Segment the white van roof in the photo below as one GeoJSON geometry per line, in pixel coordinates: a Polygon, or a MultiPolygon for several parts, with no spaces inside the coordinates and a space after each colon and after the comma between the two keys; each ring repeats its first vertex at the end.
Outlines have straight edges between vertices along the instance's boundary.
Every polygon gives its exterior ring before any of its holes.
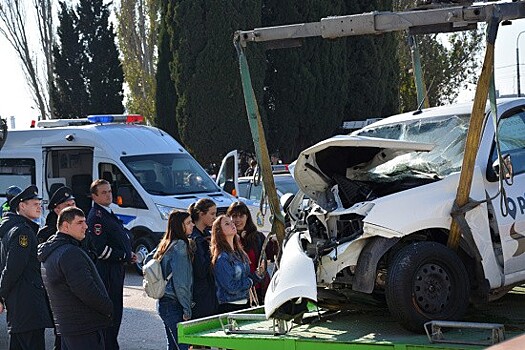
{"type": "Polygon", "coordinates": [[[92,147],[104,149],[108,154],[112,153],[117,156],[130,155],[170,153],[187,153],[183,147],[172,137],[167,133],[155,127],[133,124],[117,123],[113,124],[99,124],[46,128],[37,128],[22,130],[9,130],[3,150],[16,149],[20,150],[26,148],[43,147],[92,147]]]}

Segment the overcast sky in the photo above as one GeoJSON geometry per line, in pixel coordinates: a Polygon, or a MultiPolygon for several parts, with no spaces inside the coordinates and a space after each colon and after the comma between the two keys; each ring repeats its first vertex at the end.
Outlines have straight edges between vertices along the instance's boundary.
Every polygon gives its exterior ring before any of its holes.
{"type": "MultiPolygon", "coordinates": [[[[8,119],[8,126],[10,116],[16,116],[16,128],[22,128],[29,127],[31,119],[36,119],[39,113],[31,98],[18,58],[8,42],[0,34],[0,117],[8,119]]],[[[516,80],[516,44],[518,33],[525,31],[525,19],[515,21],[509,26],[500,26],[496,46],[495,64],[496,82],[496,88],[503,94],[515,94],[517,90],[516,80]]],[[[521,81],[522,93],[525,89],[525,35],[522,35],[519,40],[520,54],[521,81]]],[[[460,94],[460,100],[472,100],[473,92],[460,94]]],[[[36,43],[37,37],[29,39],[36,43]]],[[[28,14],[29,19],[32,14],[28,14]]]]}

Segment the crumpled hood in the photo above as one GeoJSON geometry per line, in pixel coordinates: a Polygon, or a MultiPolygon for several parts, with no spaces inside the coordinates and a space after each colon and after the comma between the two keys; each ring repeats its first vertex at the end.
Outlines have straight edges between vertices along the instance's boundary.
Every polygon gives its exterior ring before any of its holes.
{"type": "Polygon", "coordinates": [[[433,144],[368,137],[352,135],[339,135],[322,141],[311,147],[301,152],[295,164],[294,177],[300,189],[311,198],[317,200],[320,193],[324,193],[332,183],[334,173],[346,177],[348,169],[363,167],[372,167],[386,162],[402,154],[418,151],[430,151],[434,148],[433,144]]]}
{"type": "Polygon", "coordinates": [[[78,245],[77,241],[70,237],[64,234],[59,233],[51,236],[47,241],[43,243],[38,246],[37,257],[40,262],[45,262],[52,252],[61,246],[67,244],[73,243],[78,245]]]}

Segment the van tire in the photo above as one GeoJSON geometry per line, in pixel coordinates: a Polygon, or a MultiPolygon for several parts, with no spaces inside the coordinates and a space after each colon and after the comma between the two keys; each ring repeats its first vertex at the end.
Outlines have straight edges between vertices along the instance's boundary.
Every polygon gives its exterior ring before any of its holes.
{"type": "Polygon", "coordinates": [[[137,256],[137,261],[135,264],[135,268],[138,274],[142,275],[142,271],[143,261],[147,254],[153,250],[155,245],[154,244],[150,238],[146,237],[141,237],[135,242],[133,251],[134,251],[137,256]]]}
{"type": "Polygon", "coordinates": [[[469,301],[469,279],[465,266],[456,253],[444,245],[433,242],[417,242],[409,245],[400,250],[395,256],[389,268],[385,293],[388,307],[393,317],[399,321],[404,328],[419,333],[424,333],[424,323],[433,320],[458,320],[465,314],[469,301]]]}

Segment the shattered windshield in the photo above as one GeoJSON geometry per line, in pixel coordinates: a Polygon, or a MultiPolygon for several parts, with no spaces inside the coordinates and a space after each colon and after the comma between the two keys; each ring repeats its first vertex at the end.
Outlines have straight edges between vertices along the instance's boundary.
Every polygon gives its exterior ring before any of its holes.
{"type": "Polygon", "coordinates": [[[416,152],[400,155],[391,160],[367,170],[367,174],[352,174],[352,177],[364,179],[376,179],[419,175],[422,176],[443,177],[453,172],[460,170],[462,162],[466,136],[470,115],[454,115],[438,117],[430,119],[414,120],[393,124],[367,128],[356,132],[357,135],[371,137],[433,144],[436,146],[429,152],[416,152]]]}

